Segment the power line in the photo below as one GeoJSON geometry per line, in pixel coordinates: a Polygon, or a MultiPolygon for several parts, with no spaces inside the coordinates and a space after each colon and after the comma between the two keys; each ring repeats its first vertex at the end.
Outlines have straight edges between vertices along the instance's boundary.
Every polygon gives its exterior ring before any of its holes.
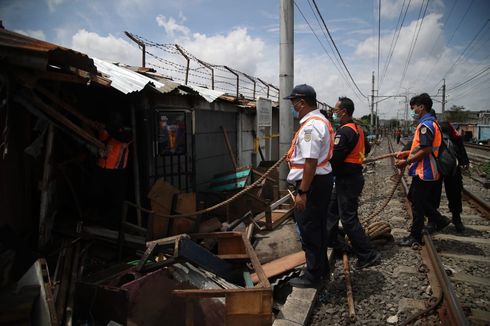
{"type": "Polygon", "coordinates": [[[422,13],[423,5],[424,7],[424,1],[426,0],[423,0],[422,3],[414,33],[412,40],[411,46],[407,58],[401,80],[400,81],[399,88],[401,88],[401,84],[402,85],[412,57],[418,38],[427,10],[429,2],[429,0],[427,0],[423,14],[422,13]],[[421,13],[423,17],[420,19],[421,15],[421,13]],[[420,25],[419,23],[420,20],[420,25]]]}
{"type": "Polygon", "coordinates": [[[411,0],[408,2],[404,15],[403,10],[405,4],[405,0],[404,0],[400,13],[398,21],[396,25],[395,33],[393,35],[392,41],[390,45],[390,48],[387,61],[383,70],[383,77],[382,75],[381,80],[379,83],[380,87],[383,82],[389,67],[391,60],[393,54],[397,44],[401,31],[401,29],[404,23],[409,7],[411,3],[411,0]],[[403,18],[400,23],[400,21],[402,14],[403,18]],[[398,27],[399,22],[400,24],[398,27]],[[396,40],[395,38],[396,35],[396,40]]]}
{"type": "Polygon", "coordinates": [[[480,34],[485,28],[490,20],[490,19],[487,19],[486,22],[485,22],[477,33],[465,48],[461,53],[456,60],[447,71],[444,76],[443,79],[447,77],[447,75],[451,72],[454,67],[460,60],[468,49],[470,48],[473,43],[478,37],[480,34]]]}
{"type": "MultiPolygon", "coordinates": [[[[459,21],[458,24],[453,32],[446,45],[447,46],[450,44],[456,33],[458,31],[471,8],[474,2],[474,0],[472,0],[465,11],[463,15],[459,21]]],[[[433,65],[428,74],[426,75],[429,76],[431,72],[432,72],[436,65],[433,65]]],[[[436,60],[437,62],[439,59],[442,55],[443,51],[441,51],[436,60]]],[[[435,89],[440,82],[440,81],[434,86],[435,89]]],[[[441,80],[442,82],[442,77],[441,80]]]]}
{"type": "Polygon", "coordinates": [[[456,89],[465,85],[475,79],[479,77],[489,70],[490,70],[490,66],[488,66],[470,78],[460,83],[453,87],[448,89],[448,91],[450,91],[456,89]]]}
{"type": "MultiPolygon", "coordinates": [[[[309,22],[304,14],[298,5],[295,0],[295,2],[294,3],[296,7],[305,21],[312,32],[329,58],[334,65],[337,70],[342,77],[345,83],[347,81],[346,77],[342,70],[338,67],[336,63],[333,59],[316,33],[309,22]]],[[[348,83],[346,83],[347,87],[348,83]]]]}
{"type": "MultiPolygon", "coordinates": [[[[321,31],[325,38],[335,60],[332,60],[332,56],[328,55],[331,60],[335,66],[337,70],[341,75],[343,79],[346,86],[352,89],[354,94],[355,94],[358,99],[363,100],[358,94],[354,88],[350,80],[345,72],[342,68],[340,60],[335,56],[335,52],[333,47],[324,29],[321,24],[319,17],[318,17],[316,12],[312,5],[310,0],[308,0],[308,4],[316,20],[321,31]]],[[[298,6],[299,11],[300,10],[301,13],[301,11],[298,6]]],[[[320,40],[319,41],[321,44],[320,40]]]]}
{"type": "Polygon", "coordinates": [[[331,41],[334,46],[337,53],[340,59],[350,78],[356,88],[361,95],[365,98],[367,98],[367,96],[361,91],[356,83],[353,78],[343,59],[333,38],[329,31],[324,19],[320,12],[315,0],[312,0],[314,5],[323,24],[331,41]]]}

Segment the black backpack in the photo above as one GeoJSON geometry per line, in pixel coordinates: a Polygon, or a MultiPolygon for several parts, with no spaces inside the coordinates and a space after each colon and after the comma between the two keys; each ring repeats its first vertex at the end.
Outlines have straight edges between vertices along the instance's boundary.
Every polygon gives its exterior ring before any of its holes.
{"type": "Polygon", "coordinates": [[[448,176],[452,176],[456,174],[458,164],[456,148],[455,147],[449,136],[442,132],[439,124],[436,122],[442,135],[441,144],[439,149],[439,153],[438,157],[435,157],[436,162],[439,173],[444,177],[448,176]]]}

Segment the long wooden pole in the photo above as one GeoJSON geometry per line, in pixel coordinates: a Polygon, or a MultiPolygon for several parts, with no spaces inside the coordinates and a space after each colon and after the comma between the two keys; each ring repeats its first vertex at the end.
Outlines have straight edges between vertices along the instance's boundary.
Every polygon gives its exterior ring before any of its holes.
{"type": "Polygon", "coordinates": [[[346,286],[346,290],[347,300],[349,312],[349,318],[353,323],[356,319],[356,317],[354,304],[350,274],[349,260],[348,256],[345,252],[343,255],[343,267],[346,286]]]}

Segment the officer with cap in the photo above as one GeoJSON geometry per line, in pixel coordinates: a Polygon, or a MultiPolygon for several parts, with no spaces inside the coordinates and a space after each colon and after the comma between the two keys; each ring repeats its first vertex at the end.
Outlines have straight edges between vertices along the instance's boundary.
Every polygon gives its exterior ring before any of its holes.
{"type": "Polygon", "coordinates": [[[290,280],[290,284],[295,287],[319,287],[323,281],[328,279],[329,269],[327,258],[327,233],[326,222],[328,206],[333,184],[332,169],[329,161],[332,155],[333,147],[332,141],[333,137],[333,130],[330,123],[317,107],[315,90],[309,85],[304,84],[295,86],[291,94],[285,98],[291,100],[292,105],[290,109],[294,117],[300,119],[300,126],[293,139],[289,150],[287,159],[290,169],[287,179],[288,183],[292,184],[296,189],[294,214],[301,236],[302,245],[306,258],[306,268],[303,275],[290,280]]]}
{"type": "Polygon", "coordinates": [[[358,202],[364,185],[363,170],[362,164],[366,153],[370,149],[369,144],[366,140],[363,129],[353,121],[354,104],[352,100],[346,97],[340,97],[337,102],[333,111],[333,119],[340,122],[340,126],[337,130],[335,135],[333,155],[331,161],[335,178],[335,190],[333,196],[328,218],[329,229],[331,227],[332,232],[328,237],[333,239],[336,236],[335,231],[340,217],[344,231],[350,240],[354,252],[358,258],[356,269],[359,269],[374,265],[380,261],[381,254],[372,247],[368,238],[358,218],[358,202]]]}
{"type": "Polygon", "coordinates": [[[397,154],[396,166],[401,169],[408,166],[409,170],[408,174],[413,177],[409,192],[413,216],[412,224],[410,230],[410,235],[402,239],[399,244],[402,246],[411,246],[417,243],[421,243],[422,232],[424,225],[424,215],[431,217],[433,222],[439,225],[438,229],[442,229],[450,222],[437,211],[438,204],[433,199],[441,185],[440,182],[440,174],[437,168],[436,158],[439,154],[439,150],[442,140],[442,134],[434,116],[430,114],[433,102],[428,94],[423,93],[414,97],[410,100],[411,111],[413,119],[418,119],[418,123],[411,146],[409,151],[401,152],[397,154]]]}

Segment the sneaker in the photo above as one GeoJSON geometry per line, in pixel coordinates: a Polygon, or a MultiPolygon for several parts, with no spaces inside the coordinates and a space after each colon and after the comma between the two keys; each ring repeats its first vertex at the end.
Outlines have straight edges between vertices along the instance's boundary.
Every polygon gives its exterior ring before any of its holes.
{"type": "Polygon", "coordinates": [[[301,288],[319,288],[322,284],[321,280],[316,281],[312,281],[303,275],[302,276],[294,278],[293,277],[290,281],[289,279],[289,284],[294,287],[301,288]]]}
{"type": "Polygon", "coordinates": [[[412,236],[408,236],[404,238],[399,242],[400,247],[401,246],[411,247],[415,244],[420,245],[420,241],[415,238],[412,236]]]}
{"type": "Polygon", "coordinates": [[[381,255],[380,252],[376,251],[367,259],[365,260],[358,259],[357,263],[356,264],[355,269],[358,270],[375,265],[379,263],[381,259],[381,255]]]}
{"type": "Polygon", "coordinates": [[[462,222],[453,222],[454,225],[457,232],[459,233],[463,233],[465,230],[465,228],[462,222]]]}

